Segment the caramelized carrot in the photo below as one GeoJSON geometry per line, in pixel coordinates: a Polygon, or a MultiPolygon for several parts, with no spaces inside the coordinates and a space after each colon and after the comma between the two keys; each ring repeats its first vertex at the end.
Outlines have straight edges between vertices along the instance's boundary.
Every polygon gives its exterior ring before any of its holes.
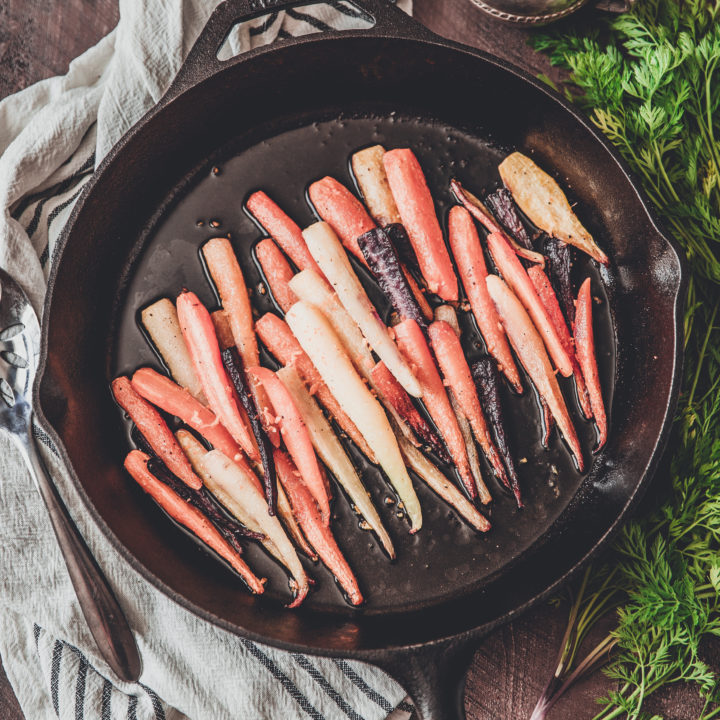
{"type": "Polygon", "coordinates": [[[150,368],[141,368],[134,373],[131,383],[134,390],[148,401],[168,413],[177,417],[202,435],[214,447],[245,469],[249,470],[242,452],[238,445],[213,412],[198,402],[186,389],[182,388],[167,377],[150,368]]]}
{"type": "Polygon", "coordinates": [[[177,308],[180,325],[194,365],[210,407],[235,440],[253,461],[259,461],[259,454],[250,431],[245,424],[237,405],[232,385],[223,366],[220,350],[212,321],[208,312],[194,293],[185,290],[177,299],[177,308]]]}
{"type": "Polygon", "coordinates": [[[354,575],[338,546],[328,526],[323,520],[315,498],[302,481],[299,473],[286,453],[275,450],[275,464],[278,471],[278,479],[286,491],[296,518],[307,538],[324,563],[334,575],[353,605],[359,605],[364,601],[354,575]]]}
{"type": "Polygon", "coordinates": [[[522,394],[522,386],[519,373],[508,342],[500,324],[496,309],[488,293],[485,280],[488,273],[478,234],[470,214],[462,206],[454,206],[449,213],[449,239],[453,254],[466,295],[470,303],[476,322],[485,342],[489,354],[493,356],[515,391],[522,394]]]}
{"type": "Polygon", "coordinates": [[[275,373],[266,368],[257,366],[248,369],[248,374],[262,384],[267,393],[271,406],[268,410],[275,416],[284,442],[295,464],[299,469],[305,483],[317,502],[325,524],[329,524],[330,516],[329,498],[324,479],[317,460],[310,435],[301,414],[288,390],[275,373]]]}
{"type": "Polygon", "coordinates": [[[540,396],[539,401],[542,414],[542,422],[543,426],[541,440],[541,444],[546,450],[549,449],[551,435],[555,425],[555,421],[548,405],[544,398],[540,396]]]}
{"type": "Polygon", "coordinates": [[[349,190],[334,178],[327,176],[311,184],[308,192],[311,201],[321,219],[328,223],[336,233],[347,250],[351,252],[361,263],[366,264],[362,253],[357,242],[357,238],[375,227],[375,223],[365,209],[362,204],[349,190]]]}
{"type": "Polygon", "coordinates": [[[197,490],[202,487],[202,483],[183,453],[170,429],[158,411],[142,397],[136,391],[127,377],[121,376],[113,380],[111,387],[116,401],[130,417],[157,455],[171,471],[190,487],[197,490]]]}
{"type": "Polygon", "coordinates": [[[540,299],[525,269],[502,234],[492,233],[487,238],[488,247],[495,263],[506,282],[525,307],[542,338],[555,366],[564,377],[572,376],[572,363],[545,308],[540,299]]]}
{"type": "Polygon", "coordinates": [[[262,191],[257,191],[248,198],[246,207],[259,223],[278,244],[299,270],[312,269],[322,277],[322,274],[310,253],[302,236],[301,229],[283,210],[262,191]]]}
{"type": "Polygon", "coordinates": [[[585,466],[577,434],[573,425],[542,339],[523,305],[508,286],[498,276],[490,275],[486,280],[490,294],[513,347],[539,393],[546,401],[555,419],[562,434],[575,457],[578,468],[582,473],[585,466]]]}
{"type": "Polygon", "coordinates": [[[449,463],[451,460],[444,445],[441,440],[412,402],[410,397],[381,360],[371,370],[372,381],[377,390],[388,403],[392,406],[403,421],[409,426],[420,441],[429,445],[442,461],[449,463]]]}
{"type": "Polygon", "coordinates": [[[607,438],[607,421],[600,382],[595,353],[595,347],[592,317],[591,281],[588,277],[583,283],[580,289],[576,305],[575,326],[575,340],[579,362],[583,373],[587,381],[591,405],[598,432],[598,444],[593,452],[597,452],[605,445],[607,438]]]}
{"type": "Polygon", "coordinates": [[[285,313],[297,300],[293,292],[289,289],[288,284],[294,275],[293,271],[283,254],[271,238],[262,239],[256,246],[255,253],[275,302],[285,313]]]}
{"type": "Polygon", "coordinates": [[[482,410],[474,383],[458,336],[450,325],[443,321],[435,321],[429,327],[429,331],[432,347],[445,380],[451,388],[463,414],[469,421],[475,436],[497,477],[509,488],[510,484],[499,454],[490,434],[486,419],[482,410]]]}
{"type": "Polygon", "coordinates": [[[286,323],[274,314],[268,312],[256,322],[256,330],[260,339],[274,357],[283,365],[293,366],[308,387],[311,394],[315,396],[360,450],[374,463],[375,457],[367,443],[355,425],[342,408],[323,380],[310,359],[304,351],[286,323]]]}
{"type": "Polygon", "coordinates": [[[454,301],[458,299],[458,290],[457,281],[436,215],[434,203],[419,163],[410,149],[396,149],[385,153],[383,161],[392,193],[404,225],[416,254],[424,278],[430,291],[438,295],[444,300],[454,301]]]}
{"type": "Polygon", "coordinates": [[[579,404],[586,419],[592,419],[592,410],[587,389],[582,372],[579,366],[573,340],[562,312],[555,292],[545,272],[539,266],[534,266],[527,269],[528,274],[554,326],[563,346],[571,360],[579,404]]]}
{"type": "Polygon", "coordinates": [[[181,498],[151,473],[147,467],[149,456],[137,450],[133,450],[127,456],[124,463],[125,468],[144,490],[176,521],[189,530],[227,562],[243,579],[253,593],[260,594],[264,592],[263,580],[258,579],[245,562],[207,518],[198,510],[181,498]]]}
{"type": "Polygon", "coordinates": [[[221,351],[233,346],[235,344],[227,313],[222,309],[211,312],[211,317],[220,349],[221,351]]]}
{"type": "Polygon", "coordinates": [[[405,320],[394,327],[399,348],[408,361],[413,364],[417,377],[423,388],[423,401],[430,415],[441,433],[469,495],[474,499],[477,495],[477,489],[470,470],[465,444],[455,415],[424,336],[419,326],[412,320],[405,320]]]}

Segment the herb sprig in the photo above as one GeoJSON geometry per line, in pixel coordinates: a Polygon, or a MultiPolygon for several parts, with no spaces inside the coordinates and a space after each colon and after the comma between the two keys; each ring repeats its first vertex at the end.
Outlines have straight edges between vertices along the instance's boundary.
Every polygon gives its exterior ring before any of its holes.
{"type": "Polygon", "coordinates": [[[594,123],[608,136],[640,178],[645,190],[688,256],[690,277],[684,325],[685,358],[684,384],[668,455],[671,488],[652,510],[626,526],[603,564],[588,571],[577,588],[556,672],[532,718],[545,718],[553,703],[573,680],[595,668],[612,651],[605,673],[616,681],[616,688],[604,698],[596,720],[649,718],[643,711],[647,697],[663,686],[682,681],[695,683],[705,702],[698,720],[720,717],[720,676],[703,660],[702,647],[707,638],[720,636],[720,312],[720,0],[640,0],[630,13],[606,20],[589,33],[564,29],[535,36],[534,45],[572,73],[565,93],[587,110],[594,123]],[[575,662],[579,646],[589,629],[608,608],[616,608],[617,626],[583,661],[575,662]]]}

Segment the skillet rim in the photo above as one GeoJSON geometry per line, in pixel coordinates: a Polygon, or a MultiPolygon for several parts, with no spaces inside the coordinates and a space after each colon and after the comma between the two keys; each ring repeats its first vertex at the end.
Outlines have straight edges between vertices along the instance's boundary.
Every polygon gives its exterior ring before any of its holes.
{"type": "Polygon", "coordinates": [[[436,35],[417,22],[408,20],[408,28],[386,27],[330,33],[316,33],[278,42],[249,51],[226,62],[215,72],[189,83],[184,64],[163,97],[120,138],[97,168],[81,193],[59,238],[56,250],[57,258],[51,267],[43,309],[40,359],[33,391],[33,403],[37,420],[52,439],[87,512],[113,547],[138,574],[186,610],[233,634],[285,650],[377,661],[387,654],[437,646],[481,637],[550,595],[596,556],[609,542],[641,499],[658,466],[668,442],[682,380],[683,354],[681,341],[682,317],[688,280],[687,262],[679,243],[663,229],[663,223],[647,199],[641,185],[624,160],[584,113],[551,88],[512,63],[481,50],[436,35]],[[615,163],[633,190],[634,195],[656,234],[672,251],[678,266],[677,284],[673,286],[674,337],[673,369],[661,428],[644,469],[623,507],[602,535],[587,552],[569,568],[561,569],[559,574],[544,590],[486,623],[473,626],[459,632],[418,643],[345,649],[317,647],[291,643],[248,630],[222,618],[192,602],[163,582],[130,552],[114,533],[94,506],[75,471],[63,442],[53,425],[46,419],[39,392],[47,370],[50,349],[48,328],[57,276],[77,218],[97,183],[109,166],[122,159],[124,148],[146,124],[192,88],[221,73],[230,72],[238,64],[251,62],[268,54],[278,54],[295,46],[342,41],[346,38],[374,40],[387,39],[440,47],[488,64],[508,73],[543,93],[584,128],[615,163]]]}

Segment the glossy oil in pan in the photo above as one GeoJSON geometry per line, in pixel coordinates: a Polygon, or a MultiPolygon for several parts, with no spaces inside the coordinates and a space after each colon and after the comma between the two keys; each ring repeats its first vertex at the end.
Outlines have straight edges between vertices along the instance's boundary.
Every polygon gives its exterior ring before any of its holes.
{"type": "MultiPolygon", "coordinates": [[[[38,399],[45,423],[65,451],[90,514],[132,566],[189,610],[235,633],[289,649],[353,657],[378,663],[402,679],[428,718],[454,717],[457,679],[476,638],[545,595],[597,550],[626,516],[658,462],[677,394],[680,360],[681,260],[675,247],[661,234],[626,169],[586,120],[546,88],[498,60],[431,35],[380,0],[362,0],[378,21],[372,30],[303,37],[219,63],[214,54],[235,19],[263,12],[269,2],[233,0],[216,11],[169,94],[118,144],[88,185],[62,238],[62,255],[53,270],[44,321],[44,361],[38,399]],[[247,248],[260,235],[241,211],[245,193],[262,185],[275,195],[301,224],[310,220],[300,186],[327,172],[347,180],[345,162],[351,149],[377,140],[417,148],[444,217],[448,200],[444,182],[453,171],[473,190],[496,182],[497,152],[519,148],[555,174],[578,202],[582,216],[613,260],[606,278],[608,292],[599,317],[600,347],[617,351],[603,366],[604,388],[613,390],[609,442],[577,489],[578,477],[565,471],[565,451],[556,444],[559,497],[547,493],[547,478],[522,467],[528,513],[517,513],[496,488],[495,528],[486,539],[470,536],[442,503],[420,490],[428,526],[414,539],[381,501],[388,490],[378,477],[369,481],[401,555],[394,567],[381,557],[370,534],[337,532],[369,595],[368,607],[349,613],[323,571],[321,589],[306,608],[290,613],[275,598],[250,598],[239,581],[163,521],[121,470],[127,442],[107,385],[113,373],[155,359],[138,331],[134,311],[156,295],[175,293],[183,282],[213,300],[197,261],[197,248],[209,231],[191,223],[218,218],[251,269],[247,248]],[[279,144],[294,133],[306,143],[286,149],[281,169],[243,166],[254,151],[275,164],[279,144]],[[450,564],[458,537],[462,553],[481,548],[476,565],[450,564]],[[148,256],[165,251],[163,278],[147,278],[148,256]],[[430,567],[404,564],[403,557],[421,557],[414,543],[429,545],[430,567]],[[363,556],[384,574],[371,583],[363,573],[363,556]],[[316,138],[329,134],[327,150],[311,141],[313,121],[320,123],[316,138]],[[208,166],[216,155],[220,174],[212,178],[208,166]],[[379,137],[365,137],[375,122],[379,137]],[[435,529],[449,527],[447,540],[435,529]],[[236,198],[225,181],[238,185],[236,198]]],[[[530,459],[551,458],[534,450],[535,434],[530,439],[514,437],[516,448],[529,448],[530,459]]],[[[521,403],[512,401],[514,433],[522,432],[521,403]]],[[[271,584],[282,588],[285,579],[277,570],[271,584]]]]}

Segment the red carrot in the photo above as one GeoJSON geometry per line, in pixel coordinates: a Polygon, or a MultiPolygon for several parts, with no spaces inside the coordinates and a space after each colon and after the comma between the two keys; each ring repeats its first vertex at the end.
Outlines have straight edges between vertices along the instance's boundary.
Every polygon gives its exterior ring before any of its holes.
{"type": "Polygon", "coordinates": [[[311,269],[323,276],[307,247],[302,235],[301,228],[273,201],[263,191],[257,191],[248,198],[246,206],[249,211],[268,233],[278,244],[299,270],[311,269]]]}
{"type": "Polygon", "coordinates": [[[190,464],[165,421],[156,409],[138,394],[127,377],[122,376],[114,379],[111,386],[114,397],[118,403],[128,414],[157,455],[171,471],[190,487],[197,490],[202,486],[202,481],[193,470],[190,464]]]}
{"type": "Polygon", "coordinates": [[[605,445],[607,438],[607,421],[600,382],[596,359],[592,315],[591,281],[588,277],[581,286],[576,304],[575,327],[575,338],[578,360],[584,376],[587,382],[591,405],[598,432],[598,444],[593,452],[597,452],[605,445]]]}
{"type": "Polygon", "coordinates": [[[579,404],[586,419],[592,419],[592,410],[586,385],[576,357],[574,343],[558,301],[556,294],[544,270],[538,266],[532,266],[526,270],[545,308],[565,350],[570,358],[572,364],[579,404]]]}
{"type": "Polygon", "coordinates": [[[474,499],[477,495],[477,489],[471,473],[464,441],[454,412],[422,331],[415,321],[405,320],[394,327],[398,347],[413,368],[423,390],[422,399],[430,415],[441,433],[469,495],[474,499]]]}
{"type": "Polygon", "coordinates": [[[266,391],[272,406],[266,410],[273,414],[280,426],[282,438],[295,464],[299,468],[303,479],[319,506],[325,524],[329,524],[330,516],[329,498],[325,480],[316,457],[311,438],[301,414],[288,390],[274,372],[266,368],[257,366],[247,369],[248,374],[262,384],[266,391]]]}
{"type": "Polygon", "coordinates": [[[474,383],[459,338],[451,325],[443,321],[436,321],[430,325],[428,329],[432,347],[445,380],[451,388],[463,414],[469,421],[474,434],[497,477],[509,488],[510,484],[499,454],[490,434],[486,419],[482,410],[474,383]]]}
{"type": "Polygon", "coordinates": [[[255,251],[257,259],[261,267],[271,293],[278,306],[285,312],[298,300],[289,288],[288,284],[294,274],[292,269],[280,250],[271,238],[265,238],[256,245],[255,251]]]}
{"type": "Polygon", "coordinates": [[[441,440],[415,406],[408,394],[381,360],[371,370],[372,381],[379,392],[387,402],[389,402],[398,414],[410,427],[418,439],[422,442],[428,444],[443,462],[452,462],[441,440]]]}
{"type": "Polygon", "coordinates": [[[356,240],[361,235],[376,227],[375,223],[362,204],[350,191],[334,178],[327,176],[311,184],[309,191],[309,197],[319,216],[332,227],[344,246],[349,251],[361,262],[366,265],[365,260],[356,240]]]}
{"type": "Polygon", "coordinates": [[[226,429],[218,420],[215,414],[196,400],[186,389],[179,386],[169,378],[150,368],[141,368],[134,373],[131,381],[133,389],[148,401],[170,414],[177,417],[202,435],[214,447],[245,469],[250,471],[241,449],[226,429]]]}
{"type": "Polygon", "coordinates": [[[539,298],[527,272],[502,234],[492,233],[487,238],[488,247],[496,265],[508,285],[525,307],[542,338],[554,365],[563,376],[568,377],[572,375],[572,363],[544,306],[539,298]]]}
{"type": "Polygon", "coordinates": [[[299,473],[286,453],[275,450],[275,463],[278,473],[278,478],[287,493],[294,515],[308,540],[329,570],[333,573],[353,605],[359,605],[364,601],[354,575],[338,546],[329,528],[323,521],[316,500],[301,480],[299,473]]]}
{"type": "Polygon", "coordinates": [[[133,450],[127,456],[124,463],[125,468],[144,490],[176,521],[189,530],[227,562],[243,579],[253,593],[260,594],[264,592],[263,580],[258,579],[238,553],[202,513],[180,497],[151,473],[147,467],[149,456],[139,450],[133,450]]]}
{"type": "Polygon", "coordinates": [[[374,455],[356,426],[340,406],[338,402],[325,383],[310,359],[304,351],[286,323],[274,314],[267,313],[256,322],[256,331],[260,339],[270,352],[281,364],[293,366],[308,387],[309,390],[333,417],[341,428],[352,440],[355,444],[371,461],[375,462],[374,455]]]}
{"type": "Polygon", "coordinates": [[[409,149],[395,149],[384,154],[383,161],[392,193],[418,260],[424,278],[430,291],[440,296],[443,300],[456,301],[458,297],[457,281],[436,214],[434,204],[423,172],[413,152],[409,149]]]}
{"type": "Polygon", "coordinates": [[[201,382],[210,407],[235,440],[253,461],[259,461],[259,454],[250,431],[247,427],[239,411],[232,385],[223,365],[220,351],[212,320],[207,310],[193,292],[185,291],[178,297],[176,305],[181,329],[197,374],[201,382]]]}
{"type": "Polygon", "coordinates": [[[500,324],[496,308],[488,293],[485,280],[488,273],[478,234],[470,214],[462,206],[454,206],[449,213],[449,240],[462,283],[471,306],[473,313],[490,355],[494,357],[510,383],[519,394],[523,391],[519,373],[506,336],[500,324]]]}

